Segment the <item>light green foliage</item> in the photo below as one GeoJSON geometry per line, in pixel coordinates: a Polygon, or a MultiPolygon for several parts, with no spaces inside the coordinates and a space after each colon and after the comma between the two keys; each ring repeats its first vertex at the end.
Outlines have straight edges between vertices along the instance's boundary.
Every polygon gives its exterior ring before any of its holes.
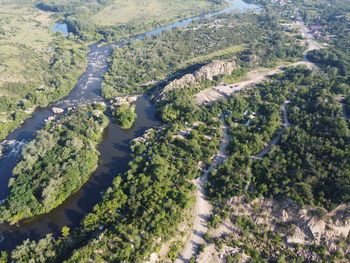
{"type": "MultiPolygon", "coordinates": [[[[136,92],[144,92],[154,86],[147,84],[166,78],[169,73],[177,77],[193,71],[204,63],[210,61],[215,58],[230,59],[235,55],[238,57],[236,61],[245,67],[268,66],[279,60],[285,60],[301,56],[302,49],[295,39],[287,36],[274,17],[265,15],[231,14],[195,22],[184,28],[176,28],[154,37],[149,37],[145,40],[139,41],[134,41],[116,49],[112,55],[110,68],[103,84],[103,96],[108,98],[136,92]],[[250,49],[241,51],[233,48],[249,43],[250,49]],[[219,51],[226,50],[224,53],[219,51]],[[212,29],[215,24],[215,30],[212,29]]],[[[240,76],[245,73],[236,72],[240,76]]]]}
{"type": "Polygon", "coordinates": [[[26,263],[43,263],[50,262],[56,255],[56,251],[54,245],[54,239],[51,234],[37,242],[26,240],[23,244],[17,247],[11,254],[11,262],[26,263]]]}
{"type": "MultiPolygon", "coordinates": [[[[172,127],[156,133],[152,132],[147,139],[147,150],[135,155],[133,161],[129,163],[129,168],[126,173],[116,178],[112,187],[107,190],[102,203],[98,204],[94,209],[85,219],[83,224],[86,229],[92,231],[96,229],[101,225],[112,226],[104,234],[101,243],[96,243],[92,240],[85,246],[75,252],[67,262],[84,262],[96,256],[91,252],[98,248],[103,250],[102,259],[109,260],[135,262],[143,259],[159,245],[156,237],[162,237],[162,243],[173,235],[174,227],[184,219],[181,212],[192,204],[192,193],[196,187],[190,181],[201,174],[196,165],[200,160],[209,163],[211,157],[217,149],[219,143],[218,136],[215,132],[218,123],[209,126],[206,122],[206,129],[197,127],[192,134],[180,139],[173,136],[178,132],[179,127],[183,127],[182,121],[172,127]],[[211,140],[203,135],[212,136],[211,140]],[[105,242],[113,245],[106,247],[105,242]],[[133,246],[129,245],[132,239],[133,246]]],[[[133,149],[139,149],[144,142],[138,141],[133,149]]],[[[210,111],[205,110],[210,120],[214,117],[210,111]]],[[[193,117],[198,120],[199,113],[193,117]]],[[[174,247],[172,257],[176,254],[174,247]]]]}
{"type": "Polygon", "coordinates": [[[118,105],[116,109],[113,113],[118,124],[122,129],[130,129],[135,121],[137,117],[137,114],[135,113],[136,105],[124,104],[120,105],[118,105]]]}
{"type": "Polygon", "coordinates": [[[19,123],[30,115],[35,106],[45,106],[49,103],[59,99],[66,95],[75,85],[76,80],[83,70],[85,66],[85,60],[86,50],[83,43],[73,38],[67,39],[60,35],[55,35],[51,29],[54,19],[50,17],[50,13],[46,13],[35,8],[35,1],[25,1],[15,0],[13,1],[2,1],[0,8],[1,15],[0,19],[0,23],[4,29],[4,33],[0,35],[0,139],[5,138],[11,130],[17,127],[19,123]]]}
{"type": "Polygon", "coordinates": [[[61,232],[63,237],[68,237],[70,234],[70,228],[66,226],[62,227],[62,228],[61,232]]]}

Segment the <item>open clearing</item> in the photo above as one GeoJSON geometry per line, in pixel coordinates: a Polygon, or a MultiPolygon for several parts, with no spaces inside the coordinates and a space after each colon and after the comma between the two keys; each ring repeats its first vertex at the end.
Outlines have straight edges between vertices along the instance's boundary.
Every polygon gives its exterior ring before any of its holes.
{"type": "Polygon", "coordinates": [[[155,21],[169,21],[186,17],[189,17],[194,15],[212,10],[213,8],[220,9],[221,6],[209,3],[209,1],[201,0],[189,0],[185,1],[179,0],[131,0],[121,1],[117,0],[115,3],[108,6],[93,16],[92,20],[95,24],[103,26],[110,26],[129,23],[151,23],[155,21]]]}
{"type": "Polygon", "coordinates": [[[50,30],[53,21],[50,17],[50,13],[40,11],[31,6],[30,1],[24,8],[22,2],[21,7],[17,6],[16,1],[12,2],[2,2],[0,6],[0,85],[6,82],[21,82],[34,81],[42,75],[41,64],[49,59],[48,53],[49,49],[49,45],[52,40],[52,34],[50,30]]]}

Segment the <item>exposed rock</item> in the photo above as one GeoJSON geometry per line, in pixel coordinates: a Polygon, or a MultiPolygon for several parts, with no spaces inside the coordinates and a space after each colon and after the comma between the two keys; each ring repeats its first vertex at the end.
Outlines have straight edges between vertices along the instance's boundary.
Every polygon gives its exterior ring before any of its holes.
{"type": "Polygon", "coordinates": [[[137,100],[138,96],[133,96],[131,95],[127,97],[127,101],[130,103],[135,102],[137,100]]]}
{"type": "MultiPolygon", "coordinates": [[[[274,247],[270,248],[271,259],[275,259],[284,250],[289,250],[296,254],[305,258],[309,262],[319,262],[319,255],[306,248],[302,248],[296,249],[295,244],[307,245],[319,244],[324,245],[327,249],[328,253],[339,250],[346,254],[350,253],[350,244],[344,242],[350,234],[350,205],[346,204],[340,205],[331,212],[324,211],[324,214],[317,213],[321,209],[308,206],[301,208],[295,202],[290,199],[277,200],[262,198],[258,198],[249,202],[242,197],[232,197],[227,204],[231,209],[231,213],[230,217],[224,220],[216,229],[212,229],[209,233],[213,239],[218,240],[225,241],[228,235],[230,240],[234,240],[243,244],[246,240],[242,239],[241,230],[241,226],[236,224],[232,219],[238,216],[243,216],[252,220],[260,229],[260,231],[270,231],[279,233],[284,241],[280,248],[274,247]]],[[[230,254],[227,250],[221,249],[220,251],[211,250],[211,258],[222,259],[218,256],[222,253],[225,257],[230,254]]],[[[257,238],[250,241],[252,246],[257,249],[262,249],[266,245],[257,238]]],[[[207,255],[206,250],[199,255],[199,262],[206,262],[207,255]]],[[[238,262],[248,262],[242,259],[238,262]]],[[[226,262],[224,261],[213,261],[214,262],[226,262]]]]}
{"type": "Polygon", "coordinates": [[[49,116],[47,120],[50,121],[54,121],[56,118],[53,116],[49,116]]]}
{"type": "Polygon", "coordinates": [[[98,110],[93,110],[93,115],[97,117],[100,117],[102,115],[102,111],[98,110]]]}
{"type": "Polygon", "coordinates": [[[53,107],[52,110],[53,113],[56,114],[60,114],[64,112],[64,109],[55,107],[53,107]]]}
{"type": "Polygon", "coordinates": [[[214,61],[204,66],[193,74],[196,80],[211,80],[216,76],[223,74],[229,74],[234,70],[238,68],[238,67],[235,61],[234,60],[229,62],[218,61],[214,61]]]}
{"type": "MultiPolygon", "coordinates": [[[[138,99],[139,95],[128,95],[126,96],[120,96],[115,98],[114,101],[115,103],[113,104],[118,105],[129,104],[134,102],[138,99]]],[[[111,100],[111,105],[113,102],[113,100],[111,100]]]]}
{"type": "Polygon", "coordinates": [[[234,70],[238,68],[238,66],[235,61],[235,56],[231,61],[227,62],[221,61],[214,61],[202,67],[198,70],[191,74],[187,74],[179,79],[174,80],[164,87],[164,89],[160,92],[159,97],[161,100],[166,98],[166,94],[170,91],[179,88],[183,88],[190,85],[197,85],[200,81],[207,80],[212,80],[216,76],[226,74],[230,74],[234,70]]]}

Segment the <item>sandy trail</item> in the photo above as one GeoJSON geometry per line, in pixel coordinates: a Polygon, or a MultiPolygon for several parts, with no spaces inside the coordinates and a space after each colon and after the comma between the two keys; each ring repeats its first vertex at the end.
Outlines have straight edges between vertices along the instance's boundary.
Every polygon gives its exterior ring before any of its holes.
{"type": "Polygon", "coordinates": [[[196,202],[194,210],[194,218],[192,231],[189,237],[186,242],[185,246],[179,257],[175,262],[182,262],[186,263],[190,261],[191,257],[195,256],[201,244],[205,243],[203,236],[208,230],[207,223],[210,217],[212,208],[210,202],[206,199],[205,186],[208,179],[208,174],[219,165],[223,163],[227,159],[226,150],[229,140],[229,136],[227,133],[228,128],[222,118],[223,125],[221,128],[223,132],[223,138],[220,144],[220,148],[213,162],[204,174],[198,179],[196,181],[197,190],[196,195],[196,202]]]}
{"type": "MultiPolygon", "coordinates": [[[[175,262],[179,263],[183,262],[188,263],[192,257],[196,255],[200,245],[205,242],[203,236],[208,230],[207,222],[211,214],[212,207],[208,200],[206,200],[205,185],[208,179],[208,174],[219,165],[223,163],[227,158],[226,149],[229,139],[227,132],[228,128],[224,123],[222,127],[223,133],[223,139],[220,145],[220,149],[214,161],[205,173],[198,179],[196,181],[197,190],[196,195],[196,202],[194,210],[194,218],[192,232],[187,240],[184,248],[179,257],[175,262]]],[[[248,73],[249,80],[244,81],[230,85],[222,84],[204,90],[197,94],[195,98],[198,105],[211,103],[212,102],[229,96],[235,92],[242,90],[267,79],[267,77],[283,71],[283,67],[290,66],[305,65],[311,69],[317,66],[306,58],[309,51],[322,48],[321,45],[314,41],[313,37],[308,31],[303,21],[298,17],[298,23],[304,36],[309,43],[309,48],[304,52],[302,60],[292,64],[281,66],[266,72],[261,72],[255,71],[248,73]]],[[[283,104],[283,111],[284,127],[262,152],[252,157],[253,158],[261,158],[269,152],[273,144],[277,144],[285,129],[291,126],[289,122],[287,114],[287,105],[290,101],[285,101],[283,104]]]]}
{"type": "Polygon", "coordinates": [[[291,125],[288,119],[287,106],[287,104],[291,101],[285,101],[283,104],[283,114],[284,128],[279,131],[278,132],[277,134],[261,152],[251,157],[254,159],[260,159],[262,158],[270,152],[271,148],[279,142],[283,133],[284,133],[285,129],[289,128],[291,125]]]}
{"type": "Polygon", "coordinates": [[[304,65],[311,69],[316,68],[316,65],[307,59],[307,53],[310,51],[323,48],[321,45],[315,41],[312,34],[308,33],[308,29],[299,16],[297,23],[299,26],[303,35],[308,43],[308,49],[304,52],[302,60],[294,63],[285,65],[279,66],[266,72],[252,71],[247,74],[248,80],[247,80],[230,85],[224,84],[220,84],[214,87],[208,88],[203,90],[197,94],[196,93],[195,100],[197,105],[209,104],[217,100],[222,99],[231,95],[236,92],[243,90],[268,79],[269,76],[282,72],[285,67],[304,65]]]}
{"type": "MultiPolygon", "coordinates": [[[[289,66],[294,66],[302,64],[308,66],[310,69],[318,67],[313,63],[311,62],[307,59],[307,53],[310,51],[323,48],[322,47],[322,46],[314,40],[313,35],[309,33],[308,32],[307,28],[304,23],[301,19],[302,18],[298,17],[298,22],[297,22],[301,29],[302,35],[306,38],[309,43],[309,45],[308,49],[304,52],[303,56],[303,60],[292,64],[289,66]]],[[[287,108],[287,104],[291,101],[285,101],[283,104],[283,112],[284,128],[280,130],[277,134],[261,152],[251,157],[254,159],[258,159],[262,158],[270,152],[271,148],[279,142],[283,133],[284,133],[285,129],[291,126],[288,119],[287,108]]],[[[347,118],[345,112],[343,107],[343,110],[345,118],[347,118]]],[[[291,95],[293,96],[296,94],[294,93],[291,95]]]]}
{"type": "Polygon", "coordinates": [[[347,115],[346,107],[345,103],[341,103],[343,112],[343,115],[345,119],[350,121],[350,116],[348,113],[347,115]]]}

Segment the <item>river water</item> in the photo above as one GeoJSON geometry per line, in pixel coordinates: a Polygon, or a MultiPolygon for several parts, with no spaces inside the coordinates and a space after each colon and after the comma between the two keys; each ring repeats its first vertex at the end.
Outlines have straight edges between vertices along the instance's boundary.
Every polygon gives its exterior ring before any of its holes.
{"type": "MultiPolygon", "coordinates": [[[[131,130],[123,131],[112,122],[107,128],[102,141],[99,146],[100,156],[99,166],[90,179],[80,190],[69,198],[61,205],[47,214],[35,217],[28,222],[23,222],[18,226],[0,225],[0,250],[11,249],[20,244],[27,238],[36,240],[50,233],[58,234],[63,226],[77,227],[85,214],[91,210],[93,206],[101,200],[101,192],[105,190],[110,186],[115,175],[126,171],[128,161],[132,160],[129,146],[131,140],[142,135],[145,130],[161,125],[155,116],[155,108],[146,96],[140,96],[136,102],[136,112],[138,117],[131,130]]],[[[159,34],[165,30],[185,26],[193,21],[232,11],[244,12],[248,10],[260,11],[260,8],[255,5],[250,5],[240,0],[234,0],[229,7],[219,11],[177,22],[167,26],[161,27],[141,35],[128,38],[118,43],[100,46],[96,43],[90,46],[90,51],[88,55],[88,64],[86,70],[79,78],[75,87],[66,97],[59,101],[51,104],[47,107],[38,109],[17,129],[10,134],[6,139],[9,143],[11,149],[6,152],[0,160],[0,201],[8,196],[8,182],[12,175],[12,171],[19,160],[21,151],[24,145],[35,137],[35,132],[45,126],[45,119],[53,115],[52,108],[59,107],[64,109],[86,103],[103,100],[101,93],[102,78],[108,68],[107,60],[114,48],[129,41],[146,39],[146,37],[159,34]]],[[[61,23],[59,27],[55,26],[55,31],[61,32],[63,27],[61,23]]]]}
{"type": "Polygon", "coordinates": [[[57,24],[56,22],[53,28],[53,31],[56,32],[61,33],[65,36],[68,36],[69,34],[68,27],[66,23],[58,22],[57,24]]]}

